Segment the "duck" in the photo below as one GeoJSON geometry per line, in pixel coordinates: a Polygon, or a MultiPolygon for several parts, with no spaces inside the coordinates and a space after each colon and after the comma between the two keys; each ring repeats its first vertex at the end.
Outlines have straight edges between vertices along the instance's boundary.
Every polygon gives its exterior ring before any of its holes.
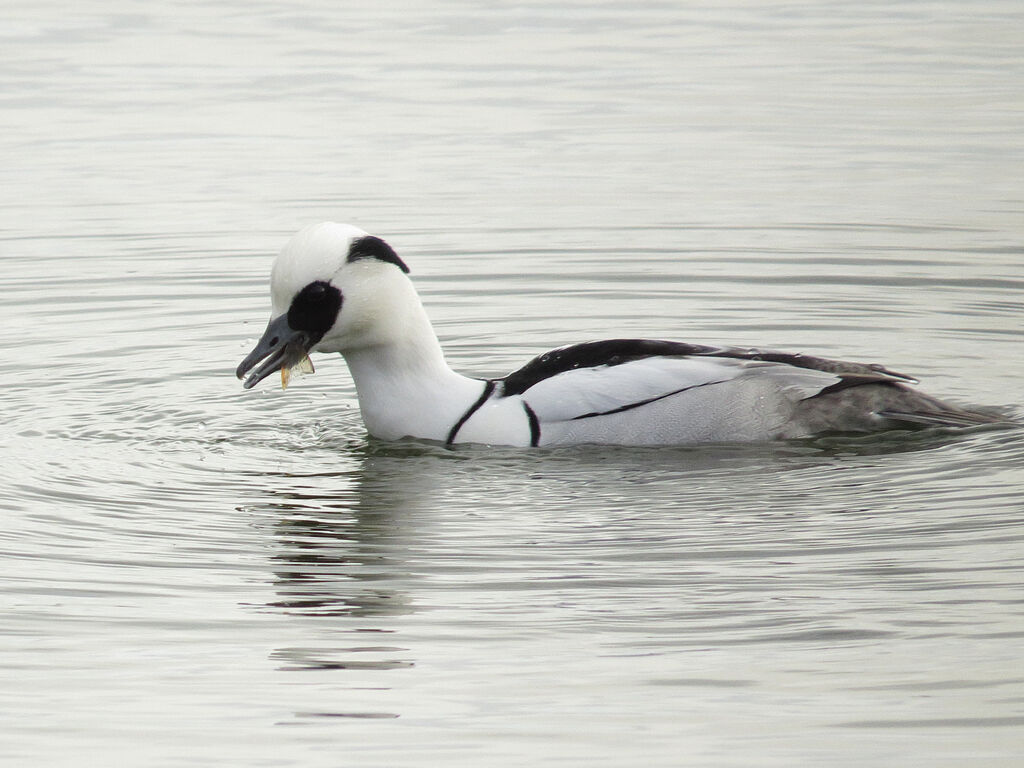
{"type": "Polygon", "coordinates": [[[580,342],[545,352],[509,374],[496,378],[467,377],[450,368],[403,259],[382,239],[348,224],[325,222],[306,227],[288,241],[273,263],[270,282],[271,316],[264,333],[235,371],[247,390],[280,369],[284,387],[292,369],[312,370],[310,353],[341,353],[352,376],[363,422],[369,435],[380,440],[418,439],[443,443],[522,447],[594,444],[644,446],[773,441],[815,437],[827,433],[862,433],[926,427],[964,428],[997,421],[992,415],[945,402],[916,390],[917,379],[876,364],[854,363],[767,349],[703,345],[662,339],[622,338],[580,342]]]}

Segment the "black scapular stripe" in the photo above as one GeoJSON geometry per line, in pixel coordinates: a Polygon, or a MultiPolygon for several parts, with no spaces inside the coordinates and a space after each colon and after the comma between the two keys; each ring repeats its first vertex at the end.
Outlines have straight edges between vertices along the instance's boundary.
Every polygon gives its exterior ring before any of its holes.
{"type": "Polygon", "coordinates": [[[639,401],[620,406],[606,411],[598,412],[593,412],[573,417],[572,420],[578,420],[615,414],[634,409],[687,391],[703,387],[727,382],[729,379],[711,381],[685,387],[639,401]]]}
{"type": "Polygon", "coordinates": [[[580,343],[556,349],[536,357],[521,368],[504,377],[501,393],[505,396],[521,394],[543,380],[574,369],[604,366],[613,366],[655,356],[676,357],[694,356],[780,363],[800,368],[823,371],[844,379],[843,387],[886,381],[916,383],[912,377],[889,370],[879,365],[840,361],[800,354],[753,348],[718,347],[663,340],[645,339],[612,339],[580,343]]]}
{"type": "Polygon", "coordinates": [[[580,343],[556,349],[538,356],[519,369],[504,378],[502,394],[506,396],[521,394],[541,381],[561,373],[581,368],[617,365],[649,357],[662,356],[708,355],[717,352],[720,348],[670,341],[642,339],[613,339],[580,343]]]}
{"type": "Polygon", "coordinates": [[[494,380],[487,380],[484,389],[480,396],[460,418],[453,426],[449,432],[445,442],[447,446],[453,444],[459,431],[462,427],[471,417],[490,397],[494,390],[496,385],[494,380]]]}

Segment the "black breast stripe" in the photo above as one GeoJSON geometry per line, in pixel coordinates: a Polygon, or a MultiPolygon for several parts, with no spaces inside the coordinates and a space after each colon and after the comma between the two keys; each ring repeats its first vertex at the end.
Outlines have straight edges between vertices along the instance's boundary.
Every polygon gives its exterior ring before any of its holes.
{"type": "Polygon", "coordinates": [[[452,445],[460,429],[471,417],[490,397],[494,390],[496,385],[494,380],[487,380],[485,386],[481,395],[460,418],[453,426],[448,434],[446,441],[446,445],[452,445]]]}
{"type": "Polygon", "coordinates": [[[530,443],[531,447],[538,447],[540,436],[540,427],[538,418],[536,414],[529,404],[523,401],[523,406],[529,423],[531,439],[530,443]]]}
{"type": "Polygon", "coordinates": [[[686,387],[655,396],[644,400],[624,405],[607,411],[587,413],[572,418],[572,420],[577,420],[614,414],[630,410],[639,407],[694,389],[712,385],[724,383],[732,379],[723,380],[712,381],[686,387]]]}

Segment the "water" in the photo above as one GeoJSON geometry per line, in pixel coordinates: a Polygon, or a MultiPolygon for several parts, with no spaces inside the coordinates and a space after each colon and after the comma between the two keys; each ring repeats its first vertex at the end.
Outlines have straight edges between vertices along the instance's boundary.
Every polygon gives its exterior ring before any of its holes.
{"type": "Polygon", "coordinates": [[[552,345],[612,335],[647,335],[701,342],[770,346],[887,364],[922,377],[926,391],[963,402],[1021,409],[1024,221],[1024,60],[1019,2],[749,4],[734,8],[653,3],[550,4],[407,3],[391,9],[309,1],[289,4],[8,3],[0,36],[0,138],[5,170],[0,199],[3,376],[0,558],[0,761],[12,765],[432,766],[437,765],[866,766],[1018,766],[1024,758],[1023,563],[1024,436],[1004,430],[695,449],[514,451],[367,442],[343,362],[322,357],[315,376],[246,393],[231,374],[266,322],[269,259],[294,229],[320,219],[346,220],[387,238],[407,260],[455,368],[476,375],[501,375],[552,345]]]}

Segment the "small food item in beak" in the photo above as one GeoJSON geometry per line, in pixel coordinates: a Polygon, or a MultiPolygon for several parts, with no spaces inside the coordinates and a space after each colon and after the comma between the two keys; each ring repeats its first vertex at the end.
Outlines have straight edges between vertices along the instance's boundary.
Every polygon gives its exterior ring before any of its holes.
{"type": "Polygon", "coordinates": [[[290,367],[287,365],[282,365],[281,370],[281,374],[282,390],[286,389],[293,374],[297,372],[301,375],[316,373],[313,364],[308,354],[305,354],[297,363],[290,367]]]}

